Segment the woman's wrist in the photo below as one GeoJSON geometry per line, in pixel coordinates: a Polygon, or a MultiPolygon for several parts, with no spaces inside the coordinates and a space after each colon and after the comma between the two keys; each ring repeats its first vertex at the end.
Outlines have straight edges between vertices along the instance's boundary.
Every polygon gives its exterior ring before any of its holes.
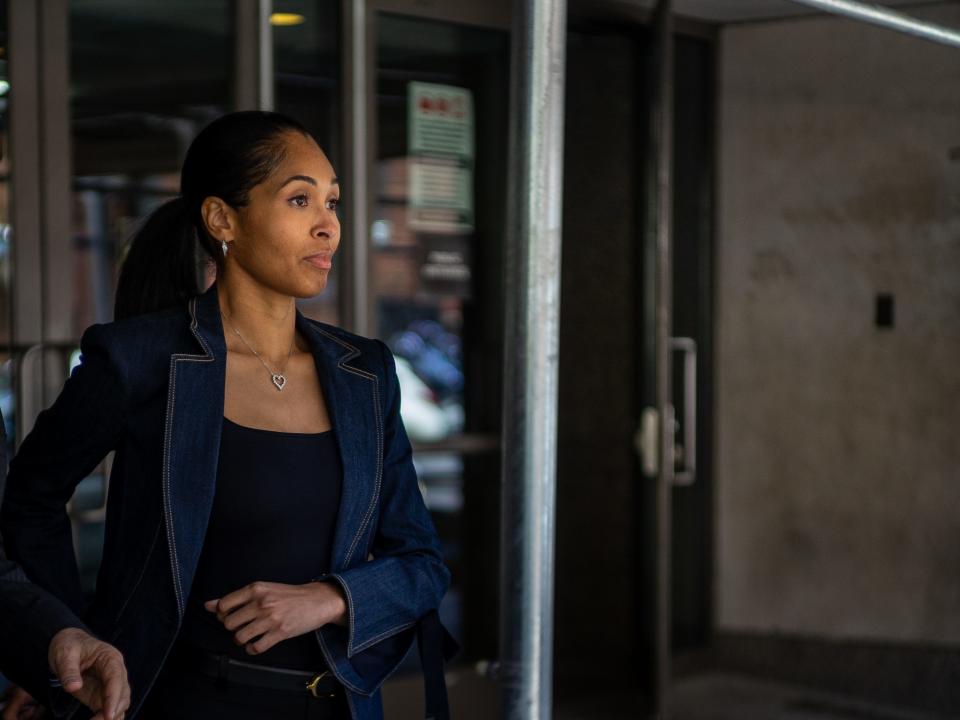
{"type": "Polygon", "coordinates": [[[348,607],[344,591],[338,582],[332,581],[314,581],[311,585],[324,586],[323,593],[326,601],[334,605],[330,618],[326,623],[330,623],[343,626],[347,625],[348,611],[348,607]]]}

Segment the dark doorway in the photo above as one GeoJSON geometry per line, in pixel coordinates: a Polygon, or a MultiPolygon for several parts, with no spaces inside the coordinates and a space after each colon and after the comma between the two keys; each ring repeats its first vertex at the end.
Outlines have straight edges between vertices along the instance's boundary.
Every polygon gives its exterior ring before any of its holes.
{"type": "MultiPolygon", "coordinates": [[[[653,652],[654,482],[641,474],[634,440],[643,403],[642,317],[645,169],[648,153],[648,77],[652,64],[652,37],[646,27],[577,26],[568,36],[561,315],[557,501],[555,693],[562,706],[587,690],[616,705],[616,711],[649,712],[653,680],[653,652]],[[610,697],[612,688],[626,688],[624,696],[610,697]]],[[[693,338],[698,347],[697,474],[694,485],[676,487],[673,494],[672,629],[674,650],[699,649],[710,639],[712,531],[710,418],[712,247],[713,44],[709,39],[680,36],[675,45],[674,170],[674,336],[693,338]]],[[[678,420],[683,423],[682,367],[678,358],[674,396],[678,420]]]]}

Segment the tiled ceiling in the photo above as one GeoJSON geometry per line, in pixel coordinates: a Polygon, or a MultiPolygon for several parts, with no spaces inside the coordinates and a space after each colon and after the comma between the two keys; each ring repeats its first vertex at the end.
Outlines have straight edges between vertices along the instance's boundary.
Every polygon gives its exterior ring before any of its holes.
{"type": "MultiPolygon", "coordinates": [[[[674,0],[673,6],[675,14],[709,22],[723,23],[770,19],[814,14],[819,12],[789,0],[674,0]]],[[[870,4],[899,8],[908,10],[910,5],[931,5],[930,0],[889,0],[885,1],[870,0],[870,4]]],[[[656,0],[635,0],[639,5],[652,8],[656,5],[656,0]]]]}

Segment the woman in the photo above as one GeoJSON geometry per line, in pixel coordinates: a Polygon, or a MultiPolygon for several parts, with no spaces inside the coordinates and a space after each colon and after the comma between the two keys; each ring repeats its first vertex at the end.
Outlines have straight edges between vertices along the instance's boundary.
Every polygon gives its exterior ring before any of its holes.
{"type": "Polygon", "coordinates": [[[158,209],[135,237],[118,285],[117,321],[88,327],[81,340],[82,361],[51,408],[42,413],[11,463],[0,524],[9,553],[33,579],[78,610],[82,599],[65,505],[77,485],[111,449],[116,450],[108,498],[104,550],[95,599],[83,617],[95,632],[122,651],[132,692],[129,718],[382,718],[379,686],[401,661],[417,634],[428,680],[428,712],[445,712],[440,653],[450,656],[457,647],[436,619],[436,609],[450,582],[436,532],[420,494],[402,421],[394,359],[385,344],[303,317],[294,301],[323,291],[339,241],[339,185],[329,161],[311,136],[295,121],[275,113],[243,112],[223,116],[201,131],[188,149],[181,175],[181,196],[158,209]],[[197,295],[196,242],[217,264],[216,282],[197,295]]]}

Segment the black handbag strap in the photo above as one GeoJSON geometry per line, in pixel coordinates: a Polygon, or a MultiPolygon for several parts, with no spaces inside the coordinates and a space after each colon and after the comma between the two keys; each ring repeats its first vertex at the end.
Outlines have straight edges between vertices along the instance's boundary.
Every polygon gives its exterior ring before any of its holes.
{"type": "Polygon", "coordinates": [[[418,621],[417,638],[425,685],[425,720],[449,720],[450,716],[444,670],[444,664],[457,655],[461,648],[440,621],[437,609],[432,609],[418,621]]]}

